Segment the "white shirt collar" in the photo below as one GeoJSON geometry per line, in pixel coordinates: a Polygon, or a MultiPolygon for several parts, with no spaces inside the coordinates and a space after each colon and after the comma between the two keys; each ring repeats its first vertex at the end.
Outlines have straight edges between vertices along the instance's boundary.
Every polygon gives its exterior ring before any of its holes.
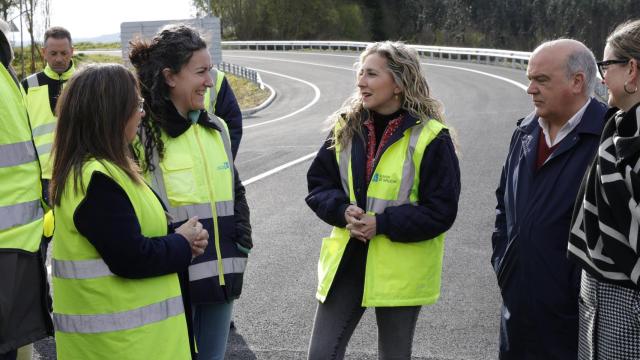
{"type": "Polygon", "coordinates": [[[565,124],[558,132],[553,142],[551,142],[549,132],[549,128],[546,120],[541,117],[538,118],[539,125],[542,129],[545,139],[547,146],[550,148],[561,142],[568,134],[580,124],[582,117],[588,106],[590,104],[591,98],[588,98],[586,102],[565,124]]]}

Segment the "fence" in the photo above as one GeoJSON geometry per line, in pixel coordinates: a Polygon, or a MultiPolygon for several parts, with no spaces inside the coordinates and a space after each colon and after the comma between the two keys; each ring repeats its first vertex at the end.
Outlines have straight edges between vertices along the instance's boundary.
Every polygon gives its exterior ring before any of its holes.
{"type": "MultiPolygon", "coordinates": [[[[456,60],[503,66],[508,66],[525,70],[532,52],[477,48],[442,47],[436,46],[414,45],[409,44],[409,46],[415,49],[420,56],[427,57],[433,59],[452,60],[456,60]]],[[[363,51],[369,43],[365,42],[335,41],[221,41],[222,49],[276,50],[300,50],[307,49],[347,51],[363,51]]],[[[595,90],[595,94],[602,100],[606,100],[608,94],[606,86],[600,80],[600,75],[598,74],[598,79],[595,90]]]]}
{"type": "Polygon", "coordinates": [[[229,73],[239,77],[241,77],[253,82],[253,83],[258,84],[261,89],[264,89],[264,85],[259,74],[256,70],[251,69],[241,66],[224,62],[220,62],[217,66],[217,68],[226,73],[229,73]]]}
{"type": "MultiPolygon", "coordinates": [[[[418,45],[409,45],[417,51],[420,56],[428,57],[433,59],[473,61],[479,63],[506,65],[519,68],[525,68],[531,53],[527,52],[494,49],[472,48],[445,47],[418,45]]],[[[363,51],[369,43],[365,42],[333,41],[222,41],[223,49],[275,50],[298,50],[307,49],[349,51],[363,51]]]]}

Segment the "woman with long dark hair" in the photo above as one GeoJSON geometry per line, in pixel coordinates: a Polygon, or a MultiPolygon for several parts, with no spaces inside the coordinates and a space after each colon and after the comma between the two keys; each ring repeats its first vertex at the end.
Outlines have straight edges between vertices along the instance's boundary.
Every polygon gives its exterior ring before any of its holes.
{"type": "Polygon", "coordinates": [[[57,104],[58,123],[53,147],[54,161],[50,193],[56,216],[52,265],[56,346],[58,359],[190,359],[191,355],[183,302],[177,273],[186,270],[193,257],[203,254],[209,236],[195,217],[176,229],[174,234],[168,234],[167,218],[161,201],[144,181],[130,151],[140,120],[144,113],[137,83],[134,75],[120,64],[90,66],[76,73],[70,80],[57,104]]]}
{"type": "Polygon", "coordinates": [[[154,189],[166,202],[174,225],[180,225],[191,216],[197,215],[212,238],[203,255],[195,259],[188,272],[190,297],[193,310],[194,328],[199,360],[223,359],[229,332],[233,303],[241,294],[243,277],[252,243],[248,208],[244,190],[234,164],[229,132],[223,120],[205,111],[204,99],[207,90],[213,86],[211,74],[212,64],[205,42],[194,29],[182,25],[172,25],[161,30],[150,42],[139,40],[132,42],[129,57],[134,66],[141,85],[147,113],[142,122],[140,157],[145,172],[149,174],[154,189]]]}

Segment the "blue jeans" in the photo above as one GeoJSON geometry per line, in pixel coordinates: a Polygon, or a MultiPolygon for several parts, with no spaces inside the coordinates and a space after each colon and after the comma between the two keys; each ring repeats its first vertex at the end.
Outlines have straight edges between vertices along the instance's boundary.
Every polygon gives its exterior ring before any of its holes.
{"type": "Polygon", "coordinates": [[[192,305],[194,319],[193,324],[199,360],[223,360],[225,355],[227,341],[229,333],[233,302],[228,303],[212,304],[206,304],[192,305]]]}

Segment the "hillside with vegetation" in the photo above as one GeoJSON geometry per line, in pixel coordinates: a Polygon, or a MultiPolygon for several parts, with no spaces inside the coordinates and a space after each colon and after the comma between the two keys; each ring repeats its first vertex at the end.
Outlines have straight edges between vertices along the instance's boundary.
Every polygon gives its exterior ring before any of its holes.
{"type": "Polygon", "coordinates": [[[606,36],[616,24],[629,19],[640,18],[640,0],[634,0],[214,0],[193,0],[194,5],[201,15],[210,13],[221,18],[223,40],[349,40],[372,41],[391,39],[419,44],[494,48],[530,51],[541,41],[561,37],[570,37],[585,42],[600,58],[606,36]]]}

